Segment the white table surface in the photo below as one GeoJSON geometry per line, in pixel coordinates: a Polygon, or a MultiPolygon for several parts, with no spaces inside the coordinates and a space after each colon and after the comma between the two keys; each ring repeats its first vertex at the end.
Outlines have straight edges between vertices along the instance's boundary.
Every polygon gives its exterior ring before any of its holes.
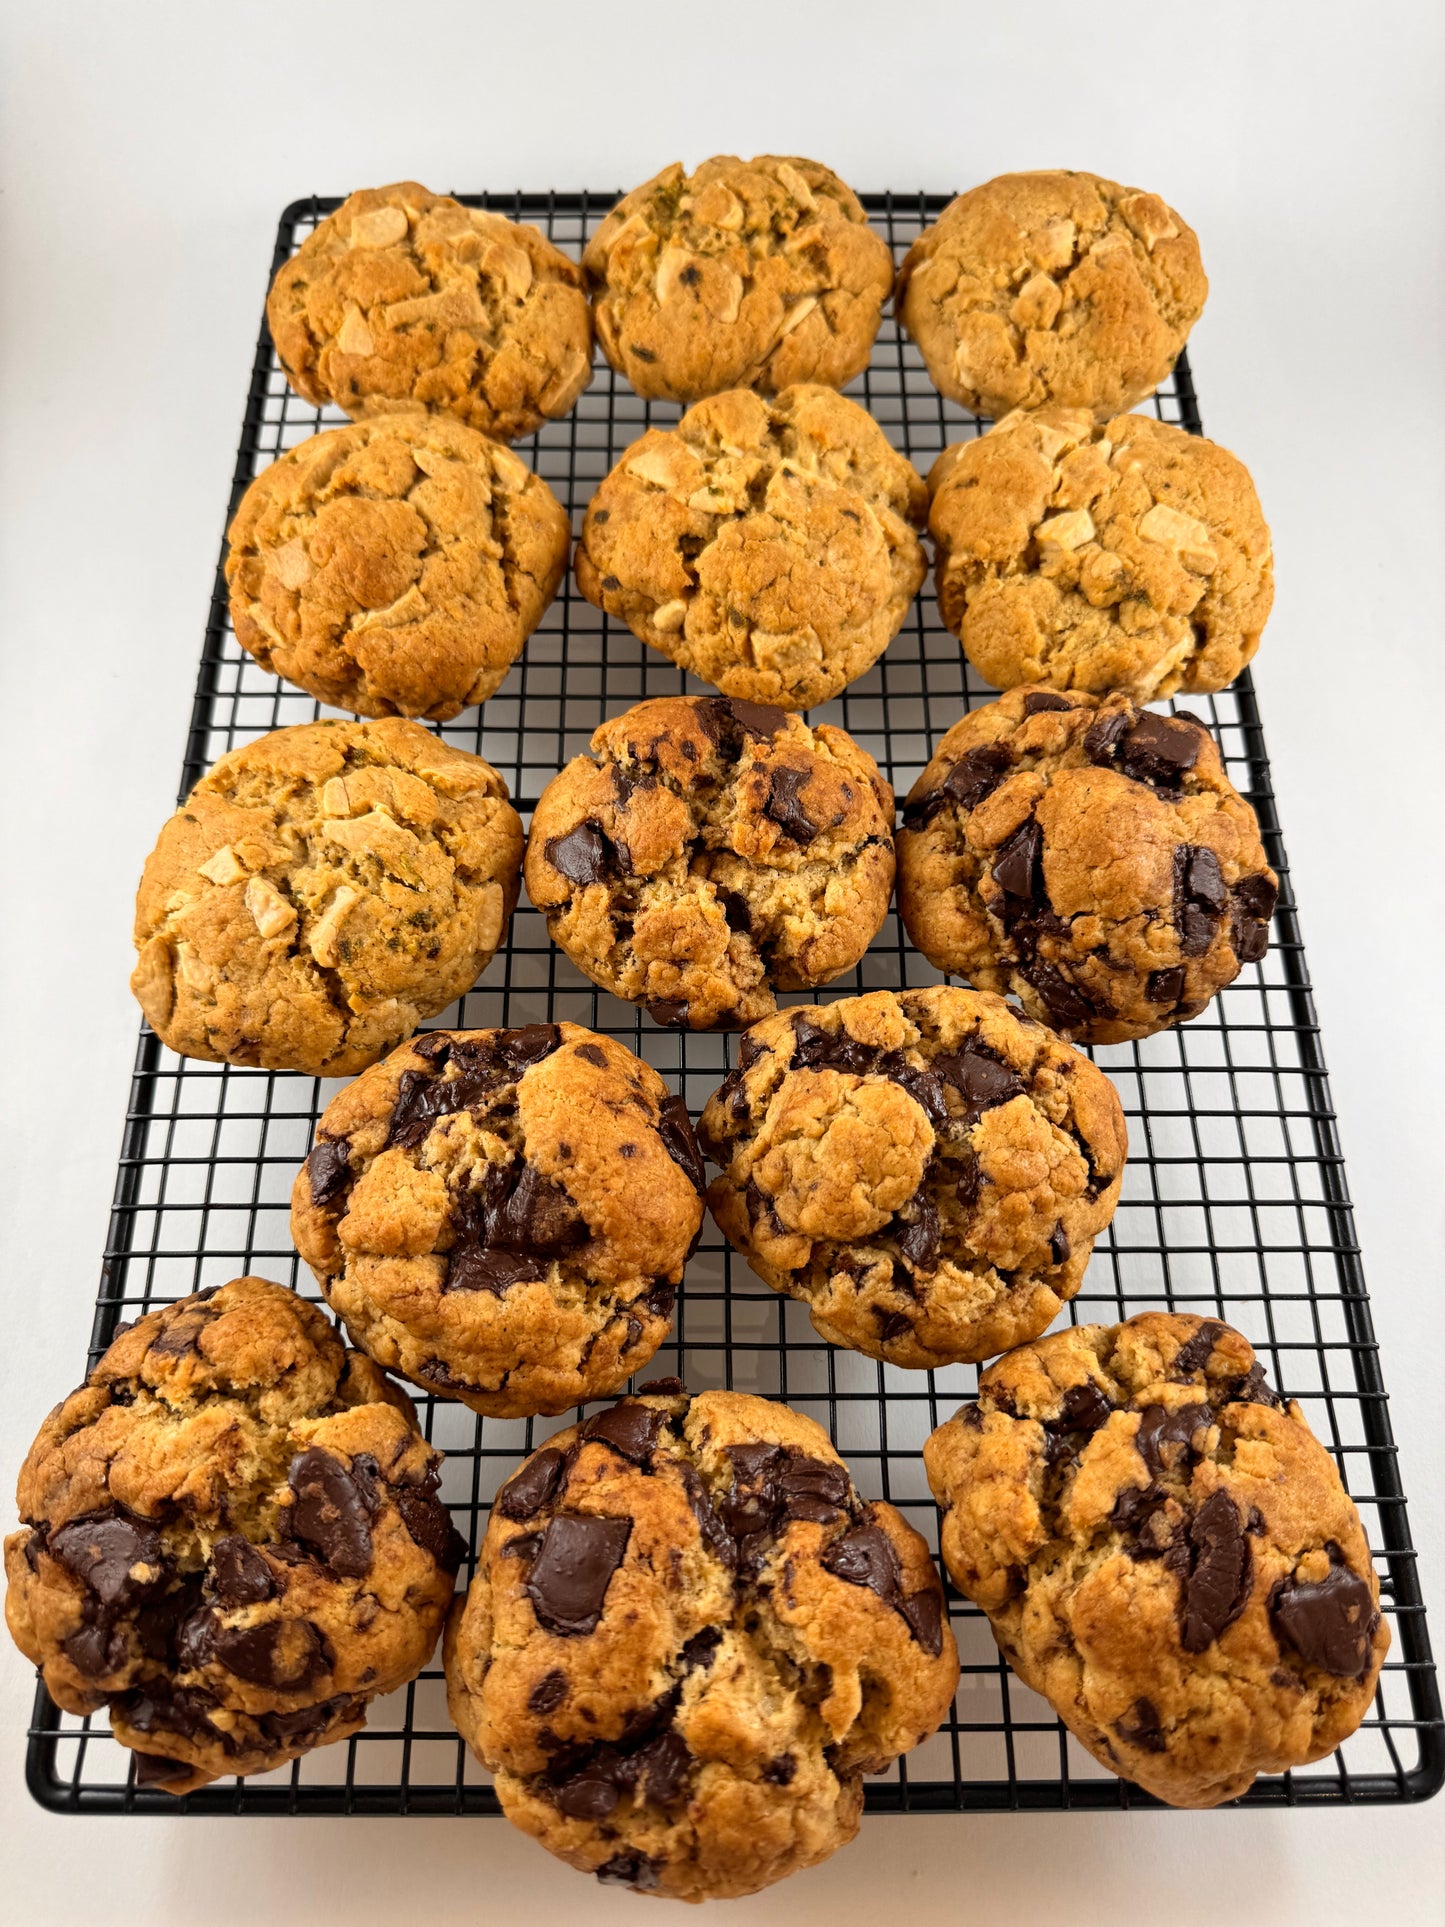
{"type": "MultiPolygon", "coordinates": [[[[1250,461],[1275,534],[1279,598],[1256,671],[1333,1079],[1426,1594],[1445,1639],[1445,1509],[1439,1472],[1442,1149],[1440,755],[1442,531],[1445,527],[1445,122],[1440,101],[1445,12],[1430,0],[1289,4],[911,4],[579,4],[148,0],[0,4],[0,686],[4,1054],[0,1479],[5,1493],[43,1411],[81,1375],[134,1045],[128,920],[139,865],[172,802],[274,227],[287,200],[413,176],[437,188],[633,185],[671,159],[772,150],[816,155],[859,187],[963,187],[1010,168],[1072,164],[1161,191],[1200,232],[1213,293],[1190,345],[1209,431],[1250,461]]],[[[1403,1810],[869,1819],[858,1842],[825,1866],[728,1912],[737,1921],[1016,1920],[1198,1917],[1293,1922],[1445,1919],[1445,1805],[1403,1810]]],[[[652,1903],[584,1882],[499,1821],[65,1820],[30,1805],[20,1775],[33,1675],[7,1646],[0,1663],[0,1916],[23,1923],[355,1922],[660,1919],[652,1903]]]]}

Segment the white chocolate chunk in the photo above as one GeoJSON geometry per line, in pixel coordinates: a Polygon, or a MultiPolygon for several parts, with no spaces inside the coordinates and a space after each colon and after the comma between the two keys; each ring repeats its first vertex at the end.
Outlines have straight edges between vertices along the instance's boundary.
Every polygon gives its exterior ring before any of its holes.
{"type": "Polygon", "coordinates": [[[1094,539],[1095,526],[1087,510],[1077,509],[1051,516],[1037,526],[1036,537],[1041,546],[1071,553],[1094,539]]]}
{"type": "Polygon", "coordinates": [[[318,963],[327,968],[334,967],[338,960],[338,942],[341,929],[353,908],[362,900],[362,893],[344,884],[338,887],[325,912],[313,927],[308,938],[308,947],[318,963]]]}
{"type": "Polygon", "coordinates": [[[343,353],[350,355],[369,356],[374,352],[374,339],[359,307],[353,303],[348,305],[337,338],[337,344],[343,353]]]}
{"type": "Polygon", "coordinates": [[[660,606],[654,613],[653,623],[656,628],[666,633],[675,633],[682,629],[686,614],[686,603],[681,599],[674,599],[660,606]]]}
{"type": "Polygon", "coordinates": [[[810,295],[803,297],[787,310],[779,326],[777,339],[781,339],[798,327],[817,306],[817,297],[810,295]]]}
{"type": "Polygon", "coordinates": [[[289,590],[298,590],[308,581],[312,572],[303,542],[299,539],[294,539],[271,552],[271,566],[282,585],[289,590]]]}
{"type": "Polygon", "coordinates": [[[1139,532],[1145,539],[1175,550],[1186,567],[1197,573],[1211,573],[1217,566],[1218,558],[1209,529],[1204,523],[1162,503],[1157,503],[1140,519],[1139,532]]]}
{"type": "Polygon", "coordinates": [[[280,935],[294,926],[297,920],[297,911],[263,876],[253,876],[248,883],[245,894],[246,906],[262,937],[269,939],[280,935]]]}
{"type": "Polygon", "coordinates": [[[219,887],[234,883],[247,875],[246,866],[239,861],[233,848],[228,845],[218,850],[204,863],[197,866],[198,873],[219,887]]]}
{"type": "Polygon", "coordinates": [[[408,230],[407,214],[402,207],[387,205],[356,215],[351,222],[350,246],[371,248],[390,246],[404,238],[408,230]]]}

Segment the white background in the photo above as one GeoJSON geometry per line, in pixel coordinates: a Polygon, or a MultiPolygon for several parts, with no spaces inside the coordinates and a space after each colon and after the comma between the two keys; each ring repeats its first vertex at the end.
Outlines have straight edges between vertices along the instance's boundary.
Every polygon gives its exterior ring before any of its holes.
{"type": "MultiPolygon", "coordinates": [[[[1442,533],[1444,522],[1445,11],[1431,0],[1358,4],[959,4],[525,0],[172,3],[8,0],[0,9],[0,588],[4,609],[0,836],[3,997],[0,1481],[5,1493],[43,1411],[81,1375],[134,1044],[128,935],[133,884],[174,793],[276,217],[289,199],[412,176],[436,188],[630,186],[674,158],[781,150],[823,159],[857,187],[956,189],[1020,166],[1083,166],[1164,194],[1199,230],[1213,292],[1190,345],[1208,430],[1250,462],[1275,533],[1279,599],[1256,669],[1347,1155],[1425,1589],[1445,1639],[1445,1519],[1440,1471],[1441,1108],[1442,533]]],[[[1143,1920],[1178,1916],[1290,1922],[1445,1919],[1445,1805],[1403,1811],[873,1819],[833,1862],[728,1912],[737,1921],[1143,1920]]],[[[22,1923],[357,1922],[659,1919],[658,1904],[585,1883],[500,1822],[60,1820],[28,1804],[20,1773],[33,1676],[7,1647],[0,1665],[0,1914],[22,1923]]]]}

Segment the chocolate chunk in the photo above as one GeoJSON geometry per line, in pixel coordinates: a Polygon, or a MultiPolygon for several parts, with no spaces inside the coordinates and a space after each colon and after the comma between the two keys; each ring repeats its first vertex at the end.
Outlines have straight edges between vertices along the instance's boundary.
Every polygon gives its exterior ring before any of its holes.
{"type": "Polygon", "coordinates": [[[520,1522],[532,1517],[552,1500],[562,1477],[566,1461],[562,1452],[555,1447],[545,1447],[526,1462],[498,1492],[494,1506],[504,1517],[520,1522]]]}
{"type": "Polygon", "coordinates": [[[693,1467],[684,1463],[679,1468],[689,1505],[698,1524],[700,1535],[707,1548],[730,1570],[736,1565],[737,1551],[731,1534],[715,1509],[705,1486],[693,1467]]]}
{"type": "Polygon", "coordinates": [[[631,1530],[631,1520],[563,1514],[555,1516],[547,1526],[525,1586],[539,1621],[548,1630],[561,1635],[591,1634],[598,1624],[611,1578],[623,1560],[631,1530]]]}
{"type": "Polygon", "coordinates": [[[603,1442],[635,1464],[646,1465],[650,1459],[658,1431],[663,1423],[663,1414],[636,1400],[624,1399],[589,1418],[581,1428],[581,1438],[603,1442]]]}
{"type": "Polygon", "coordinates": [[[683,1171],[700,1195],[706,1187],[705,1168],[685,1101],[675,1094],[666,1099],[661,1107],[657,1130],[670,1157],[683,1171]]]}
{"type": "Polygon", "coordinates": [[[1166,1751],[1166,1743],[1160,1724],[1157,1709],[1146,1696],[1135,1701],[1126,1715],[1114,1724],[1114,1732],[1127,1743],[1148,1752],[1157,1754],[1166,1751]]]}
{"type": "Polygon", "coordinates": [[[1048,905],[1042,874],[1043,833],[1036,821],[1030,817],[1004,842],[992,866],[991,875],[1013,904],[1005,903],[1002,914],[1006,923],[1022,908],[1048,905]]]}
{"type": "Polygon", "coordinates": [[[700,725],[726,759],[735,761],[740,754],[744,738],[769,741],[786,724],[786,712],[776,707],[725,697],[701,698],[694,703],[694,710],[700,725]]]}
{"type": "Polygon", "coordinates": [[[761,1777],[769,1783],[784,1787],[790,1784],[795,1776],[797,1767],[795,1756],[790,1753],[784,1753],[767,1762],[761,1770],[761,1777]]]}
{"type": "Polygon", "coordinates": [[[676,1299],[676,1286],[667,1280],[658,1280],[651,1287],[636,1303],[650,1311],[654,1315],[665,1320],[671,1319],[676,1299]]]}
{"type": "Polygon", "coordinates": [[[1136,1535],[1142,1543],[1128,1548],[1131,1558],[1144,1559],[1160,1556],[1167,1549],[1170,1535],[1167,1518],[1162,1509],[1164,1496],[1160,1487],[1152,1482],[1143,1488],[1127,1487],[1120,1491],[1111,1510],[1111,1521],[1119,1530],[1136,1535]]]}
{"type": "Polygon", "coordinates": [[[588,1820],[602,1820],[615,1808],[621,1797],[620,1789],[604,1768],[586,1768],[558,1787],[555,1796],[559,1809],[570,1817],[588,1820]]]}
{"type": "Polygon", "coordinates": [[[1037,713],[1055,711],[1069,711],[1073,706],[1067,699],[1051,691],[1039,689],[1032,689],[1025,695],[1023,707],[1026,716],[1031,716],[1037,713]]]}
{"type": "Polygon", "coordinates": [[[1181,1645],[1186,1652],[1200,1654],[1215,1642],[1243,1609],[1249,1595],[1251,1580],[1251,1559],[1237,1507],[1226,1491],[1219,1489],[1212,1493],[1190,1522],[1187,1530],[1188,1572],[1179,1609],[1181,1645]]]}
{"type": "Polygon", "coordinates": [[[937,1207],[927,1192],[920,1190],[910,1205],[914,1215],[911,1222],[894,1221],[894,1233],[900,1253],[917,1271],[932,1272],[937,1264],[941,1238],[941,1228],[937,1207]]]}
{"type": "Polygon", "coordinates": [[[918,1591],[897,1602],[897,1608],[909,1626],[917,1642],[933,1657],[937,1658],[942,1652],[942,1601],[939,1593],[929,1587],[918,1591]]]}
{"type": "Polygon", "coordinates": [[[312,1202],[316,1207],[324,1207],[344,1193],[350,1184],[349,1141],[343,1138],[337,1141],[320,1141],[312,1148],[305,1161],[312,1202]]]}
{"type": "Polygon", "coordinates": [[[583,887],[629,874],[631,870],[630,858],[623,846],[606,836],[598,823],[589,818],[565,835],[548,839],[542,848],[546,860],[571,883],[583,887]]]}
{"type": "Polygon", "coordinates": [[[617,1854],[596,1869],[596,1877],[600,1884],[624,1885],[640,1892],[654,1891],[658,1884],[658,1864],[645,1855],[636,1851],[617,1854]]]}
{"type": "Polygon", "coordinates": [[[1233,894],[1234,901],[1243,915],[1249,919],[1267,922],[1274,912],[1278,894],[1277,885],[1264,872],[1243,877],[1234,887],[1233,894]]]}
{"type": "Polygon", "coordinates": [[[576,1046],[574,1053],[575,1056],[592,1065],[599,1068],[606,1068],[607,1060],[605,1053],[600,1046],[589,1043],[576,1046]]]}
{"type": "Polygon", "coordinates": [[[1084,739],[1084,751],[1090,762],[1098,766],[1108,766],[1113,763],[1119,740],[1130,727],[1130,717],[1128,711],[1116,710],[1102,715],[1087,729],[1084,739]]]}
{"type": "Polygon", "coordinates": [[[1204,1370],[1225,1327],[1219,1321],[1205,1321],[1184,1344],[1176,1355],[1171,1376],[1180,1381],[1204,1370]]]}
{"type": "Polygon", "coordinates": [[[914,1318],[905,1311],[889,1310],[874,1306],[875,1314],[878,1320],[880,1338],[883,1343],[891,1343],[910,1334],[914,1328],[914,1318]]]}
{"type": "Polygon", "coordinates": [[[801,847],[806,847],[818,836],[820,827],[809,817],[800,800],[800,793],[811,780],[812,770],[780,766],[771,770],[764,814],[801,847]]]}
{"type": "Polygon", "coordinates": [[[782,1448],[767,1444],[746,1444],[727,1448],[734,1483],[718,1508],[730,1531],[739,1538],[755,1533],[772,1531],[777,1504],[777,1487],[767,1476],[782,1458],[782,1448]]]}
{"type": "Polygon", "coordinates": [[[1379,1620],[1367,1581],[1349,1567],[1339,1546],[1331,1541],[1326,1548],[1331,1562],[1327,1576],[1318,1582],[1288,1578],[1275,1587],[1268,1612],[1278,1641],[1291,1647],[1306,1665],[1343,1678],[1361,1679],[1368,1669],[1372,1637],[1379,1620]]]}
{"type": "Polygon", "coordinates": [[[216,1660],[229,1672],[253,1685],[290,1692],[308,1691],[329,1672],[331,1663],[326,1642],[312,1622],[302,1619],[268,1621],[255,1626],[235,1628],[213,1623],[209,1636],[209,1647],[216,1660]]]}
{"type": "Polygon", "coordinates": [[[959,1052],[942,1055],[934,1060],[934,1069],[944,1081],[955,1089],[963,1101],[965,1122],[971,1125],[987,1110],[1024,1093],[1026,1087],[1019,1076],[983,1047],[970,1045],[959,1052]]]}
{"type": "Polygon", "coordinates": [[[822,1563],[826,1570],[849,1583],[869,1588],[885,1600],[895,1603],[901,1589],[901,1572],[896,1551],[887,1536],[875,1524],[856,1527],[838,1540],[824,1553],[822,1563]]]}
{"type": "Polygon", "coordinates": [[[152,1679],[144,1691],[133,1691],[117,1696],[112,1705],[121,1711],[128,1724],[147,1735],[158,1729],[190,1738],[220,1739],[225,1744],[225,1735],[211,1723],[208,1714],[217,1706],[214,1697],[203,1689],[167,1687],[152,1679]]]}
{"type": "Polygon", "coordinates": [[[1161,1006],[1172,1007],[1180,1002],[1184,994],[1186,978],[1184,968],[1176,966],[1153,971],[1149,974],[1146,985],[1146,995],[1149,1002],[1161,1006]]]}
{"type": "Polygon", "coordinates": [[[1055,1027],[1066,1032],[1081,1029],[1097,1014],[1107,1014],[1097,993],[1087,993],[1052,964],[1037,959],[1020,965],[1020,973],[1032,986],[1043,1002],[1055,1027]]]}
{"type": "Polygon", "coordinates": [[[203,1575],[199,1572],[184,1576],[170,1591],[144,1601],[135,1614],[133,1625],[142,1653],[159,1664],[166,1665],[177,1662],[177,1647],[181,1628],[203,1603],[203,1575]]]}
{"type": "Polygon", "coordinates": [[[135,1751],[132,1755],[135,1769],[135,1784],[137,1788],[172,1784],[189,1778],[194,1769],[186,1762],[162,1756],[135,1751]]]}
{"type": "Polygon", "coordinates": [[[538,1681],[529,1694],[527,1703],[529,1711],[538,1716],[547,1714],[554,1710],[566,1700],[570,1692],[570,1686],[565,1673],[558,1669],[552,1669],[538,1681]]]}
{"type": "Polygon", "coordinates": [[[823,1524],[832,1523],[847,1510],[852,1493],[851,1480],[844,1466],[831,1462],[817,1460],[789,1453],[774,1470],[774,1482],[783,1519],[801,1519],[823,1524]]]}
{"type": "Polygon", "coordinates": [[[524,1160],[515,1185],[500,1206],[490,1213],[486,1226],[487,1245],[535,1256],[562,1252],[587,1242],[591,1232],[563,1187],[544,1177],[535,1166],[524,1160]]]}
{"type": "Polygon", "coordinates": [[[1170,1411],[1158,1404],[1147,1407],[1142,1413],[1135,1441],[1136,1448],[1151,1473],[1157,1475],[1167,1470],[1163,1451],[1170,1446],[1183,1447],[1182,1452],[1171,1455],[1170,1464],[1187,1464],[1197,1455],[1192,1444],[1194,1433],[1212,1423],[1211,1412],[1206,1405],[1192,1404],[1170,1411]]]}
{"type": "Polygon", "coordinates": [[[409,1536],[445,1572],[456,1573],[466,1553],[465,1543],[453,1525],[450,1512],[438,1495],[440,1479],[437,1468],[430,1468],[422,1485],[398,1485],[392,1488],[392,1494],[409,1536]]]}
{"type": "Polygon", "coordinates": [[[500,1297],[514,1284],[540,1280],[546,1276],[547,1267],[532,1256],[503,1250],[492,1250],[473,1245],[457,1244],[450,1254],[447,1275],[443,1285],[443,1291],[489,1291],[500,1297]]]}
{"type": "Polygon", "coordinates": [[[1186,893],[1192,901],[1212,911],[1217,915],[1222,913],[1228,898],[1228,893],[1218,858],[1213,850],[1203,846],[1184,846],[1189,852],[1184,882],[1186,893]]]}
{"type": "Polygon", "coordinates": [[[1251,963],[1261,961],[1268,949],[1268,924],[1236,919],[1232,929],[1232,940],[1236,955],[1241,963],[1251,963]]]}
{"type": "Polygon", "coordinates": [[[168,1568],[160,1535],[147,1523],[114,1507],[106,1512],[73,1520],[49,1532],[47,1551],[89,1590],[105,1609],[123,1610],[165,1582],[168,1568]]]}
{"type": "Polygon", "coordinates": [[[977,1156],[970,1151],[958,1164],[958,1175],[955,1187],[955,1199],[961,1209],[967,1212],[977,1205],[983,1182],[983,1173],[977,1156]]]}
{"type": "Polygon", "coordinates": [[[965,813],[977,807],[1000,783],[1013,765],[1013,757],[1007,746],[1001,743],[981,745],[969,751],[951,768],[938,786],[908,801],[903,811],[903,824],[906,829],[918,829],[924,825],[948,803],[965,813]]]}
{"type": "Polygon", "coordinates": [[[943,1081],[934,1068],[920,1068],[909,1064],[902,1050],[877,1055],[871,1067],[872,1074],[888,1078],[911,1096],[936,1128],[947,1122],[948,1112],[943,1087],[943,1081]]]}
{"type": "Polygon", "coordinates": [[[750,935],[752,931],[752,913],[747,898],[739,892],[722,886],[714,885],[715,895],[723,911],[729,929],[736,933],[750,935]]]}
{"type": "Polygon", "coordinates": [[[835,1034],[815,1024],[799,1013],[793,1020],[794,1042],[790,1068],[834,1069],[862,1076],[873,1070],[879,1054],[873,1047],[854,1039],[842,1028],[835,1034]]]}
{"type": "Polygon", "coordinates": [[[1115,752],[1116,765],[1125,775],[1166,795],[1178,795],[1182,788],[1182,778],[1197,762],[1201,746],[1201,725],[1144,712],[1122,735],[1115,752]]]}
{"type": "Polygon", "coordinates": [[[1259,1403],[1278,1409],[1283,1403],[1283,1399],[1267,1384],[1264,1366],[1257,1360],[1243,1377],[1231,1382],[1225,1395],[1230,1403],[1259,1403]]]}
{"type": "Polygon", "coordinates": [[[1052,1424],[1092,1434],[1106,1423],[1114,1408],[1100,1388],[1091,1381],[1069,1387],[1062,1400],[1059,1417],[1052,1424]]]}
{"type": "Polygon", "coordinates": [[[1050,1239],[1050,1261],[1057,1266],[1067,1262],[1071,1254],[1071,1243],[1064,1225],[1060,1222],[1055,1226],[1050,1239]]]}
{"type": "Polygon", "coordinates": [[[680,1655],[686,1671],[710,1668],[724,1636],[722,1630],[715,1626],[709,1626],[690,1636],[681,1646],[680,1655]]]}
{"type": "Polygon", "coordinates": [[[262,1554],[241,1535],[232,1534],[216,1542],[211,1552],[211,1579],[215,1597],[225,1607],[236,1608],[263,1602],[274,1596],[275,1587],[270,1568],[262,1554]]]}
{"type": "Polygon", "coordinates": [[[102,1619],[88,1624],[62,1641],[63,1650],[77,1669],[89,1678],[98,1679],[119,1671],[125,1664],[128,1654],[128,1645],[124,1632],[102,1619]]]}
{"type": "Polygon", "coordinates": [[[669,1375],[646,1381],[637,1388],[639,1394],[651,1394],[663,1396],[685,1395],[685,1385],[681,1378],[674,1375],[669,1375]]]}
{"type": "Polygon", "coordinates": [[[490,1041],[490,1057],[520,1076],[527,1069],[540,1062],[561,1047],[561,1034],[558,1026],[550,1023],[537,1023],[518,1027],[503,1029],[495,1033],[490,1041]]]}
{"type": "Polygon", "coordinates": [[[649,1002],[646,1007],[650,1017],[659,1026],[671,1028],[687,1028],[688,1004],[686,1000],[660,999],[649,1002]]]}
{"type": "Polygon", "coordinates": [[[337,1575],[360,1578],[370,1571],[372,1556],[371,1522],[376,1510],[375,1490],[357,1459],[350,1468],[329,1451],[313,1446],[292,1457],[287,1480],[296,1499],[285,1515],[284,1528],[287,1536],[310,1547],[337,1575]]]}
{"type": "Polygon", "coordinates": [[[411,1044],[412,1052],[430,1063],[438,1070],[446,1063],[453,1041],[447,1032],[431,1032],[412,1037],[411,1044]]]}

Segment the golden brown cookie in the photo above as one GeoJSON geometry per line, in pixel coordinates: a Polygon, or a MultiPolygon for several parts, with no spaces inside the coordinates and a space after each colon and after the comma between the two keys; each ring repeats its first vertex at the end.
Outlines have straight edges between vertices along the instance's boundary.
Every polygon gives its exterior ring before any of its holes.
{"type": "Polygon", "coordinates": [[[450,417],[416,412],[364,421],[321,433],[285,453],[251,483],[231,524],[225,572],[236,639],[260,664],[328,704],[367,716],[405,715],[444,720],[493,694],[551,601],[566,567],[570,521],[548,485],[507,448],[450,417]]]}
{"type": "Polygon", "coordinates": [[[558,1413],[575,1403],[613,1393],[651,1358],[666,1336],[685,1261],[701,1229],[704,1172],[685,1104],[652,1068],[614,1041],[566,1023],[469,1032],[432,1031],[414,1039],[342,1091],[327,1108],[292,1194],[292,1236],[354,1342],[381,1364],[490,1416],[558,1413]]]}
{"type": "Polygon", "coordinates": [[[583,267],[592,291],[597,335],[609,362],[645,397],[689,403],[734,387],[773,393],[799,381],[842,388],[865,368],[894,277],[891,250],[871,228],[858,197],[830,170],[803,158],[718,156],[688,175],[675,163],[618,202],[583,252],[583,267]]]}
{"type": "Polygon", "coordinates": [[[345,1349],[322,1313],[276,1283],[244,1277],[201,1292],[122,1327],[83,1385],[49,1414],[22,1468],[16,1497],[22,1528],[5,1541],[8,1628],[59,1706],[79,1715],[108,1706],[115,1738],[136,1752],[136,1783],[184,1794],[220,1776],[258,1774],[360,1729],[370,1701],[412,1680],[432,1654],[464,1548],[438,1495],[440,1456],[422,1439],[410,1401],[367,1359],[345,1349]]]}
{"type": "Polygon", "coordinates": [[[897,839],[899,911],[911,941],[940,970],[961,975],[978,988],[1017,996],[1027,1011],[1081,1042],[1114,1043],[1140,1038],[1196,1016],[1243,966],[1264,956],[1278,884],[1264,854],[1255,813],[1230,782],[1214,739],[1198,719],[1139,710],[1126,696],[1095,697],[1021,688],[963,717],[949,730],[909,795],[897,839]]]}
{"type": "Polygon", "coordinates": [[[448,1622],[445,1656],[450,1712],[468,1744],[490,1770],[507,1818],[563,1860],[605,1882],[688,1902],[749,1894],[825,1858],[857,1832],[864,1774],[881,1771],[935,1730],[951,1703],[959,1668],[937,1573],[925,1542],[891,1505],[864,1503],[826,1433],[809,1419],[761,1398],[713,1390],[690,1399],[673,1379],[552,1437],[498,1492],[472,1586],[448,1622]]]}
{"type": "Polygon", "coordinates": [[[792,1008],[755,1025],[741,1041],[736,1068],[709,1100],[699,1124],[699,1143],[721,1172],[708,1189],[708,1202],[719,1227],[766,1284],[803,1302],[823,1337],[890,1363],[919,1369],[982,1360],[1044,1330],[1082,1281],[1094,1240],[1114,1216],[1128,1143],[1122,1109],[1112,1083],[1089,1060],[998,997],[947,985],[900,993],[880,991],[822,1006],[792,1008]]]}
{"type": "Polygon", "coordinates": [[[897,632],[926,571],[919,535],[927,502],[923,482],[859,404],[820,386],[788,388],[770,403],[740,389],[699,402],[670,430],[650,429],[617,463],[589,503],[574,564],[581,593],[673,661],[731,696],[800,711],[832,697],[871,666],[897,632]]]}
{"type": "Polygon", "coordinates": [[[983,437],[951,446],[936,460],[929,478],[939,611],[979,674],[1000,688],[1035,682],[1102,693],[1118,689],[1143,702],[1179,692],[1213,693],[1233,681],[1255,654],[1273,601],[1272,540],[1248,471],[1228,450],[1173,426],[1132,414],[1098,426],[1083,412],[1052,409],[1008,417],[983,437]]]}
{"type": "Polygon", "coordinates": [[[900,270],[896,300],[899,319],[920,349],[931,379],[944,395],[981,415],[998,416],[1055,402],[1106,418],[1147,397],[1169,373],[1204,305],[1208,289],[1194,232],[1159,197],[1081,172],[1049,171],[1003,175],[956,198],[912,246],[900,270]]]}
{"type": "Polygon", "coordinates": [[[279,359],[293,387],[316,407],[333,402],[355,418],[419,408],[451,415],[501,440],[512,440],[569,411],[591,378],[591,324],[580,269],[533,228],[431,193],[413,181],[354,193],[321,222],[277,273],[267,302],[267,319],[279,359]]]}
{"type": "Polygon", "coordinates": [[[389,718],[374,722],[322,722],[275,731],[226,754],[198,783],[162,831],[144,871],[137,898],[134,939],[139,956],[130,984],[152,1028],[172,1051],[199,1058],[342,1077],[364,1068],[470,987],[501,943],[519,888],[522,830],[501,778],[485,760],[445,744],[418,723],[389,718]]]}
{"type": "Polygon", "coordinates": [[[1015,1351],[982,1374],[978,1400],[935,1431],[924,1450],[930,1485],[943,1512],[942,1553],[955,1584],[987,1613],[1000,1646],[1023,1683],[1046,1697],[1077,1739],[1109,1769],[1176,1807],[1209,1807],[1241,1796],[1259,1773],[1279,1773],[1324,1757],[1353,1732],[1369,1707],[1389,1640],[1364,1532],[1330,1455],[1311,1434],[1298,1407],[1270,1390],[1246,1340],[1223,1323],[1151,1312],[1114,1327],[1080,1326],[1015,1351]]]}
{"type": "Polygon", "coordinates": [[[857,964],[886,917],[893,879],[893,797],[872,759],[841,728],[809,725],[779,709],[721,697],[675,697],[643,702],[595,731],[591,756],[578,756],[545,788],[533,816],[526,861],[526,885],[554,940],[596,984],[647,1007],[656,1022],[692,1029],[743,1027],[775,1009],[774,989],[813,988],[857,964]]]}

